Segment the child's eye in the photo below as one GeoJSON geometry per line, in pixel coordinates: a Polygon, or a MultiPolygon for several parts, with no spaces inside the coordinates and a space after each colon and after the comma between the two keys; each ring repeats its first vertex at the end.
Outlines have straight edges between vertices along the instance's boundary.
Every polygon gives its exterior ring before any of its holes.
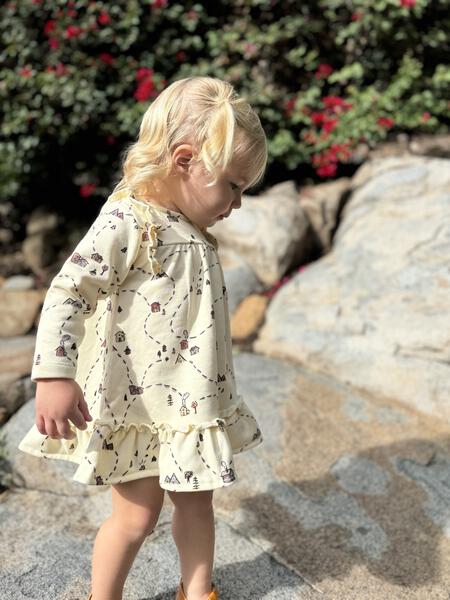
{"type": "Polygon", "coordinates": [[[232,182],[230,182],[231,187],[234,189],[239,189],[239,186],[235,184],[232,182]]]}

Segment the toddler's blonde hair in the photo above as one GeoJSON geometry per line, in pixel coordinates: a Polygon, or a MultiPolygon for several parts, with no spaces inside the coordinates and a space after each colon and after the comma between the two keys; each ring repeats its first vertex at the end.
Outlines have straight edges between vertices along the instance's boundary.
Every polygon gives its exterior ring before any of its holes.
{"type": "Polygon", "coordinates": [[[172,170],[171,153],[181,143],[191,143],[196,151],[192,162],[203,162],[205,168],[212,178],[210,185],[215,184],[219,175],[225,171],[233,160],[239,165],[240,174],[246,179],[248,189],[261,181],[267,164],[267,141],[259,117],[246,100],[239,96],[231,84],[218,78],[206,76],[192,76],[175,81],[162,91],[152,103],[143,116],[137,141],[126,147],[122,163],[123,175],[113,192],[127,188],[138,194],[146,194],[156,180],[164,180],[172,170]]]}

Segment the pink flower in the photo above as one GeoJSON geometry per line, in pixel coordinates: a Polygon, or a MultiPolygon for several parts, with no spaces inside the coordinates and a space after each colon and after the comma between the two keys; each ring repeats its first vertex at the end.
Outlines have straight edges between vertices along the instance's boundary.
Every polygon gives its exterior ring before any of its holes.
{"type": "Polygon", "coordinates": [[[68,69],[65,64],[64,64],[60,62],[56,65],[55,72],[55,73],[57,76],[61,76],[68,73],[68,69]]]}
{"type": "Polygon", "coordinates": [[[246,42],[245,44],[244,42],[244,51],[246,55],[251,57],[251,56],[255,55],[258,49],[258,46],[255,44],[250,42],[246,42]]]}
{"type": "Polygon", "coordinates": [[[28,66],[21,68],[19,72],[22,77],[28,78],[31,76],[32,72],[29,66],[28,66]]]}
{"type": "Polygon", "coordinates": [[[50,38],[49,41],[49,45],[51,49],[57,49],[59,45],[59,40],[56,38],[50,38]]]}
{"type": "Polygon", "coordinates": [[[86,184],[81,186],[79,192],[82,197],[89,197],[93,193],[96,188],[96,184],[86,184]]]}
{"type": "Polygon", "coordinates": [[[364,13],[356,11],[352,13],[351,18],[352,21],[357,21],[361,19],[364,15],[364,13]]]}
{"type": "Polygon", "coordinates": [[[421,121],[423,122],[427,122],[431,117],[430,113],[428,112],[424,112],[421,117],[421,121]]]}
{"type": "Polygon", "coordinates": [[[409,8],[413,8],[416,4],[416,0],[400,0],[400,5],[403,7],[409,8]]]}

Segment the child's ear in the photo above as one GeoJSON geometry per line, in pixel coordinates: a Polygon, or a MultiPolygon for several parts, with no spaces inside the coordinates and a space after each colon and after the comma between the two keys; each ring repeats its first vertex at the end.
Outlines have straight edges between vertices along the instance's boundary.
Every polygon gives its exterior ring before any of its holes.
{"type": "Polygon", "coordinates": [[[174,171],[179,174],[187,174],[189,170],[193,156],[193,150],[191,145],[187,144],[182,144],[176,148],[173,154],[172,160],[173,166],[174,171]]]}

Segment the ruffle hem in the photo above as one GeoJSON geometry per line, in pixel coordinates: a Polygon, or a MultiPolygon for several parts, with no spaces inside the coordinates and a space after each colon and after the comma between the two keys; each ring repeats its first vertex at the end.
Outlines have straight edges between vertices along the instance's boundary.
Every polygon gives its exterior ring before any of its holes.
{"type": "Polygon", "coordinates": [[[197,491],[222,487],[233,484],[237,479],[232,456],[259,445],[263,440],[257,421],[239,394],[238,403],[232,406],[221,416],[199,424],[171,424],[163,422],[117,424],[99,418],[87,424],[87,429],[81,431],[69,421],[70,426],[76,435],[75,439],[53,439],[46,435],[42,435],[34,424],[17,448],[38,457],[66,460],[80,464],[71,479],[87,485],[109,485],[151,476],[159,476],[159,483],[162,488],[171,491],[197,491]]]}

